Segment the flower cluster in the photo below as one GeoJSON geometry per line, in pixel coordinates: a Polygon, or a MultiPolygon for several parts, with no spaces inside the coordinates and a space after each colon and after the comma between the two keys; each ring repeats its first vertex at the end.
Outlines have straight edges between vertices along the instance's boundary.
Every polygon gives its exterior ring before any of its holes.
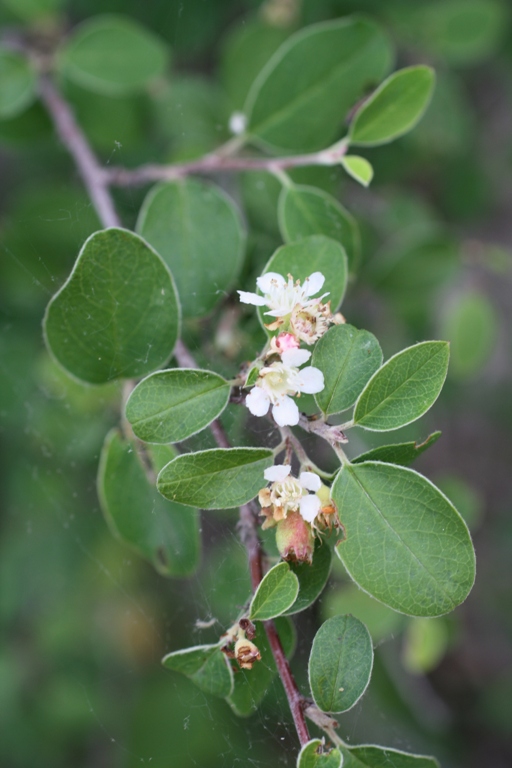
{"type": "Polygon", "coordinates": [[[326,331],[331,323],[336,323],[342,321],[341,316],[333,316],[330,309],[330,302],[323,304],[322,300],[328,293],[316,298],[311,298],[321,290],[325,281],[324,275],[319,272],[315,272],[305,279],[302,287],[299,281],[294,281],[291,275],[286,279],[278,273],[268,272],[257,279],[257,286],[264,296],[250,292],[238,291],[241,302],[270,308],[264,314],[276,319],[266,326],[271,330],[279,330],[288,331],[299,340],[309,345],[315,343],[326,331]]]}
{"type": "Polygon", "coordinates": [[[300,371],[299,366],[308,361],[312,353],[296,348],[283,351],[279,359],[261,368],[256,384],[246,398],[246,404],[253,415],[264,416],[272,404],[272,414],[278,426],[295,425],[299,423],[299,410],[292,396],[302,393],[316,394],[324,388],[324,380],[322,372],[313,366],[308,366],[300,371]]]}
{"type": "Polygon", "coordinates": [[[259,500],[265,520],[262,527],[267,528],[277,526],[276,540],[280,553],[284,559],[300,562],[311,562],[314,548],[314,532],[335,526],[339,528],[339,522],[336,512],[329,497],[329,490],[322,482],[319,476],[313,472],[301,472],[298,479],[292,476],[290,465],[275,465],[265,470],[264,477],[271,484],[259,492],[259,500]]]}
{"type": "Polygon", "coordinates": [[[272,414],[278,426],[293,426],[299,423],[299,409],[292,398],[302,393],[315,394],[323,390],[324,380],[322,372],[313,366],[299,368],[310,359],[311,353],[300,348],[300,341],[310,345],[317,341],[328,329],[330,324],[344,321],[339,315],[333,316],[330,309],[330,303],[323,304],[322,300],[328,293],[316,298],[311,298],[322,289],[325,279],[321,272],[312,273],[302,284],[289,275],[287,280],[279,273],[269,272],[257,279],[257,285],[263,295],[238,290],[241,302],[270,308],[264,313],[275,319],[266,326],[269,330],[280,330],[279,334],[273,337],[263,365],[252,389],[246,399],[246,404],[253,415],[264,416],[272,405],[272,414]]]}

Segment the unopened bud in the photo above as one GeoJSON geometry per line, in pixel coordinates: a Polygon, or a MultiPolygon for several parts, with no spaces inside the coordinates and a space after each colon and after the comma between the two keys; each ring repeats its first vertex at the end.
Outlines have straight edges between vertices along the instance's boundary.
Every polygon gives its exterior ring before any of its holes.
{"type": "Polygon", "coordinates": [[[235,643],[234,652],[235,658],[242,669],[252,669],[253,664],[261,659],[261,655],[256,645],[246,638],[241,638],[235,643]]]}
{"type": "Polygon", "coordinates": [[[294,349],[298,349],[300,345],[300,342],[294,334],[287,332],[283,332],[272,338],[271,343],[271,350],[280,354],[288,350],[294,349]]]}
{"type": "Polygon", "coordinates": [[[242,618],[239,622],[240,629],[244,631],[246,635],[249,640],[253,640],[256,634],[256,630],[255,626],[251,620],[247,618],[242,618]]]}
{"type": "Polygon", "coordinates": [[[314,539],[310,525],[304,520],[298,511],[288,512],[288,516],[277,524],[276,535],[276,543],[280,553],[284,560],[288,560],[294,562],[307,562],[312,563],[313,552],[314,548],[314,539]]]}

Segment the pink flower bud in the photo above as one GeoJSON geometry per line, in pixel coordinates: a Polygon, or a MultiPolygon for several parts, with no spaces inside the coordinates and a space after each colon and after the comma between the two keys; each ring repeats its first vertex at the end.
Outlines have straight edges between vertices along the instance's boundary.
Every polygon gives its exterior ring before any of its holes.
{"type": "Polygon", "coordinates": [[[314,540],[310,526],[302,517],[299,511],[291,511],[284,520],[278,522],[276,530],[276,544],[283,559],[295,562],[307,562],[312,563],[312,559],[314,546],[314,540]]]}
{"type": "Polygon", "coordinates": [[[282,353],[288,350],[295,349],[299,348],[300,342],[294,334],[287,332],[283,332],[278,335],[275,340],[275,344],[278,351],[282,353]]]}

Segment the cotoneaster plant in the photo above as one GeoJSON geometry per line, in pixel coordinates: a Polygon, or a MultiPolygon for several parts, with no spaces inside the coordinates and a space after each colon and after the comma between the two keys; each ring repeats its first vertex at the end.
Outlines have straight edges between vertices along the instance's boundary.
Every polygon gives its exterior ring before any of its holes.
{"type": "Polygon", "coordinates": [[[291,617],[316,601],[327,583],[333,553],[359,588],[396,612],[430,619],[450,612],[467,597],[475,577],[474,551],[466,524],[446,496],[407,464],[436,440],[436,434],[423,443],[391,443],[356,456],[350,448],[352,430],[390,432],[418,420],[436,401],[448,371],[449,349],[445,341],[420,341],[384,361],[378,340],[338,311],[357,271],[359,236],[357,223],[336,199],[320,188],[295,183],[286,170],[307,166],[340,166],[365,187],[374,175],[369,161],[351,150],[385,144],[412,130],[427,108],[434,85],[433,70],[420,64],[390,73],[393,54],[388,38],[376,24],[366,18],[345,18],[300,29],[280,45],[255,77],[242,110],[229,121],[235,137],[208,155],[176,164],[153,164],[131,169],[101,165],[57,84],[57,78],[106,95],[141,92],[166,72],[167,52],[162,42],[129,19],[107,16],[86,20],[44,57],[31,38],[17,40],[14,52],[0,54],[24,75],[8,106],[18,111],[39,95],[76,166],[104,228],[86,240],[69,277],[49,303],[44,320],[44,337],[52,357],[74,378],[92,385],[124,381],[120,425],[107,435],[100,460],[98,490],[105,516],[114,534],[166,576],[186,576],[196,568],[199,552],[199,510],[231,509],[247,552],[253,592],[212,644],[169,650],[162,663],[170,671],[188,676],[206,695],[224,698],[237,714],[249,715],[262,700],[275,674],[282,680],[298,736],[296,763],[299,768],[382,768],[434,768],[437,760],[375,745],[348,746],[337,733],[337,716],[353,707],[366,690],[372,672],[373,644],[366,626],[354,615],[338,615],[321,624],[312,644],[308,669],[310,690],[299,691],[287,659],[294,647],[291,617]],[[244,218],[237,205],[216,182],[195,176],[265,172],[279,181],[278,224],[284,244],[273,253],[252,288],[257,269],[246,254],[244,218]],[[255,312],[261,325],[259,352],[223,376],[213,350],[226,296],[237,303],[248,323],[255,312]],[[110,187],[162,182],[147,193],[134,232],[122,226],[110,187]],[[246,408],[246,438],[233,445],[220,419],[226,408],[246,408]],[[310,455],[302,438],[307,432],[326,442],[332,466],[322,470],[322,456],[310,455]],[[199,367],[184,340],[203,319],[203,346],[196,351],[208,367],[199,367]],[[197,451],[192,436],[209,429],[217,447],[197,451]],[[279,558],[265,551],[259,531],[274,530],[279,558]],[[310,737],[307,718],[324,733],[322,739],[310,737]],[[253,431],[254,422],[262,419],[269,429],[253,431]],[[256,433],[268,436],[255,446],[256,433]],[[339,128],[348,120],[346,135],[339,128]]]}

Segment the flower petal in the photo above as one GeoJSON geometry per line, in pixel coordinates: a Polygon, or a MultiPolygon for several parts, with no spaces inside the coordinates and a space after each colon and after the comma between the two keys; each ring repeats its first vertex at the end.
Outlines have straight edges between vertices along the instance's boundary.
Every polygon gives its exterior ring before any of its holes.
{"type": "Polygon", "coordinates": [[[300,371],[297,377],[297,383],[300,388],[300,391],[310,394],[318,393],[324,389],[324,377],[322,372],[317,367],[309,366],[300,371]]]}
{"type": "Polygon", "coordinates": [[[280,482],[284,481],[286,477],[290,474],[291,470],[291,465],[273,465],[264,471],[264,476],[267,481],[272,482],[280,482]]]}
{"type": "Polygon", "coordinates": [[[279,426],[293,426],[298,424],[299,420],[299,411],[297,405],[293,399],[287,396],[283,396],[274,406],[272,411],[274,419],[279,426]]]}
{"type": "Polygon", "coordinates": [[[273,272],[269,272],[257,278],[256,282],[259,289],[265,294],[269,294],[272,289],[278,288],[282,288],[286,283],[285,279],[282,275],[273,272]]]}
{"type": "Polygon", "coordinates": [[[316,473],[310,472],[302,472],[299,477],[299,481],[302,487],[310,491],[316,492],[320,489],[322,484],[320,477],[316,473]]]}
{"type": "Polygon", "coordinates": [[[319,498],[314,494],[309,494],[301,498],[299,509],[301,515],[304,520],[309,523],[313,522],[321,508],[321,503],[319,498]]]}
{"type": "Polygon", "coordinates": [[[270,404],[270,400],[265,390],[258,386],[254,386],[246,398],[245,403],[247,407],[254,416],[264,416],[268,411],[270,404]]]}
{"type": "Polygon", "coordinates": [[[267,304],[265,298],[255,293],[238,290],[239,296],[242,303],[252,304],[258,306],[263,306],[267,304]]]}
{"type": "Polygon", "coordinates": [[[281,356],[283,363],[287,366],[298,367],[308,361],[311,356],[311,352],[303,349],[289,349],[284,351],[281,356]]]}
{"type": "Polygon", "coordinates": [[[305,279],[303,286],[304,295],[308,296],[312,296],[320,291],[325,281],[324,275],[320,272],[315,272],[311,275],[305,279]]]}

